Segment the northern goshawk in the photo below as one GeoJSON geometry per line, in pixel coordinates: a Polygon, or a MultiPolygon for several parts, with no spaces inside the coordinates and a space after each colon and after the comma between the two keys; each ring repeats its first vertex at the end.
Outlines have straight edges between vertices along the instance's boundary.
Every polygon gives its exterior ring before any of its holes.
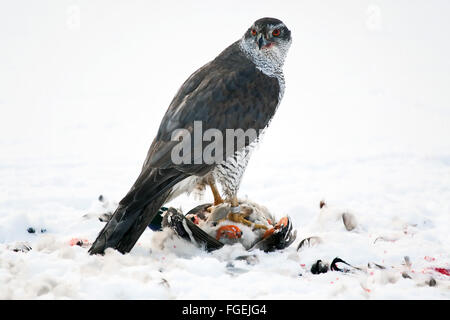
{"type": "Polygon", "coordinates": [[[141,172],[131,189],[120,202],[111,219],[101,231],[89,250],[91,254],[103,253],[106,248],[112,247],[123,253],[129,252],[149,224],[155,217],[161,206],[182,193],[191,191],[200,184],[209,184],[213,192],[215,206],[225,201],[230,204],[230,219],[241,220],[237,192],[252,149],[257,143],[263,130],[268,126],[276,111],[283,96],[285,84],[282,68],[291,43],[291,32],[282,21],[274,18],[262,18],[253,23],[240,40],[236,41],[215,58],[190,76],[177,92],[161,122],[158,132],[149,150],[141,172]],[[190,139],[191,150],[184,150],[183,157],[189,161],[178,163],[173,160],[174,149],[179,145],[181,139],[174,139],[174,132],[183,132],[194,133],[195,122],[200,123],[204,132],[212,128],[226,137],[228,129],[254,130],[257,134],[245,140],[245,143],[236,145],[227,141],[215,150],[214,157],[224,159],[213,163],[203,161],[197,157],[210,142],[203,139],[190,139]],[[221,184],[225,200],[223,200],[214,182],[221,184]]]}

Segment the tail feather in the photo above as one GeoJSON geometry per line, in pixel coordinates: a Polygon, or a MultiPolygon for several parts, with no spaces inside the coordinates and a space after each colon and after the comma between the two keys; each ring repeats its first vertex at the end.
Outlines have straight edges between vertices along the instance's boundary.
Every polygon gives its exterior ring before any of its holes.
{"type": "Polygon", "coordinates": [[[117,250],[123,253],[127,253],[132,249],[142,233],[143,233],[159,211],[159,210],[165,203],[169,193],[166,193],[151,202],[143,211],[141,215],[137,218],[133,224],[123,236],[117,244],[116,247],[117,250]]]}
{"type": "Polygon", "coordinates": [[[142,182],[139,178],[128,194],[120,203],[118,207],[108,223],[104,227],[99,234],[89,250],[89,254],[101,254],[108,248],[114,248],[123,253],[126,253],[130,251],[146,228],[154,218],[160,208],[166,201],[174,185],[187,177],[186,175],[177,171],[164,172],[158,171],[150,172],[150,177],[142,182]]]}

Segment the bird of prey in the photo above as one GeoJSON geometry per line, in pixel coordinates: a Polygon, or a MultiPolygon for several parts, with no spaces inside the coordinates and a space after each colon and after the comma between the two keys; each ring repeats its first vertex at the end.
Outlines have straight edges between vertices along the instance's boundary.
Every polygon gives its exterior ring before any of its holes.
{"type": "Polygon", "coordinates": [[[291,43],[291,32],[282,21],[274,18],[263,18],[254,22],[240,39],[229,46],[213,60],[202,67],[190,76],[177,92],[163,118],[156,136],[151,145],[139,176],[127,194],[120,202],[112,217],[104,227],[89,250],[90,254],[101,254],[108,248],[113,248],[123,253],[130,251],[146,228],[156,216],[160,207],[182,193],[189,192],[201,185],[209,184],[214,195],[214,205],[230,203],[230,220],[243,221],[237,195],[242,176],[247,165],[251,151],[258,142],[262,131],[268,126],[276,111],[283,96],[285,84],[282,68],[291,43]],[[217,148],[215,156],[222,156],[223,161],[207,162],[199,160],[196,151],[207,146],[209,142],[191,138],[191,150],[185,154],[192,160],[180,163],[173,161],[173,150],[181,141],[173,138],[174,133],[181,129],[193,133],[196,122],[200,122],[205,133],[209,129],[218,130],[225,137],[228,129],[256,130],[257,135],[245,139],[245,143],[236,145],[225,141],[223,149],[217,148]],[[216,186],[216,181],[221,185],[224,197],[223,199],[216,186]]]}

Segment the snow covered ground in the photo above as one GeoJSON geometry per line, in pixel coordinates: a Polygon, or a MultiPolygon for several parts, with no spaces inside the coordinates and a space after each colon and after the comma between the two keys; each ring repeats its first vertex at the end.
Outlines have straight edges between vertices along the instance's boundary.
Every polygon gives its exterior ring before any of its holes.
{"type": "MultiPolygon", "coordinates": [[[[228,1],[214,4],[209,1],[175,2],[69,0],[4,2],[0,6],[0,299],[308,299],[450,299],[450,278],[433,268],[450,268],[450,57],[448,1],[304,1],[280,2],[228,1]],[[269,253],[255,252],[259,261],[253,265],[233,259],[246,253],[240,246],[230,246],[209,254],[179,239],[162,241],[164,234],[146,231],[130,254],[123,255],[111,250],[103,256],[88,256],[86,247],[70,246],[71,238],[94,240],[103,225],[95,216],[105,210],[97,197],[104,195],[110,209],[128,190],[138,173],[160,120],[176,90],[190,74],[242,35],[253,21],[265,15],[281,18],[292,30],[293,42],[285,67],[287,89],[282,104],[260,147],[255,151],[243,180],[240,194],[268,207],[278,217],[290,215],[298,232],[295,244],[280,252],[269,253]],[[330,272],[314,276],[309,270],[316,260],[330,262],[335,256],[367,270],[352,273],[330,272]],[[355,215],[359,226],[349,233],[339,217],[344,211],[355,215]],[[310,236],[322,237],[322,243],[296,251],[299,241],[310,236]],[[17,242],[27,242],[33,249],[27,253],[11,251],[17,242]],[[383,265],[388,269],[367,268],[368,262],[383,265]],[[320,200],[325,200],[328,206],[319,211],[320,200]],[[37,232],[27,233],[32,226],[37,232]]],[[[208,192],[203,200],[182,196],[169,204],[184,210],[211,199],[208,192]]]]}

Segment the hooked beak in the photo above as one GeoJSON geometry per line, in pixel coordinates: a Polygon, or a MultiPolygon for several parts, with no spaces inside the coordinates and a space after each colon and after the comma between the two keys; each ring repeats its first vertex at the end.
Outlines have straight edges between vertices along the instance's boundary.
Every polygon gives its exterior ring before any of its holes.
{"type": "Polygon", "coordinates": [[[259,49],[260,49],[266,45],[267,43],[267,41],[266,41],[264,36],[261,34],[260,34],[257,40],[257,42],[259,49]]]}

